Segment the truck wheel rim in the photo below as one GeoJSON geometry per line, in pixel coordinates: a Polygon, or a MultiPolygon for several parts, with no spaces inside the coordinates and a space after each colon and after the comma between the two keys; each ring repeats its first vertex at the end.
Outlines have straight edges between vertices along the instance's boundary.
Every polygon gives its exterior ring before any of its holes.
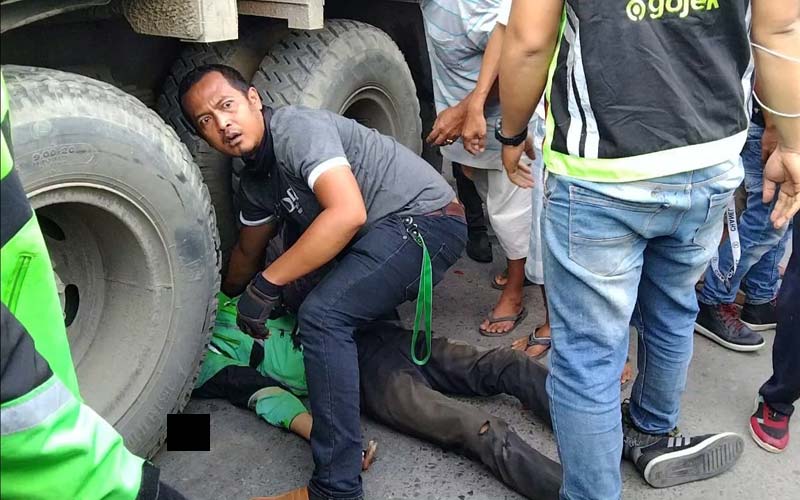
{"type": "Polygon", "coordinates": [[[397,137],[399,131],[398,120],[399,114],[394,101],[388,93],[380,87],[375,85],[365,85],[354,92],[346,99],[339,110],[339,114],[357,121],[363,125],[377,130],[383,134],[397,137]]]}
{"type": "Polygon", "coordinates": [[[82,393],[88,404],[113,424],[118,422],[135,403],[155,371],[169,331],[174,289],[167,244],[157,225],[140,204],[118,190],[106,185],[81,182],[54,184],[35,190],[28,195],[39,220],[56,274],[62,285],[67,334],[82,393]]]}

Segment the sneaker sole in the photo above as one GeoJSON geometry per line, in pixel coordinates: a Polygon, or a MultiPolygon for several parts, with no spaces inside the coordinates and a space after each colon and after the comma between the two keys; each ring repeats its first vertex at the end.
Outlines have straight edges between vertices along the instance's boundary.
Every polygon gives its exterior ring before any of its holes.
{"type": "Polygon", "coordinates": [[[746,345],[734,344],[723,339],[711,331],[697,323],[695,323],[694,330],[698,333],[731,350],[739,352],[749,352],[756,351],[762,348],[765,344],[764,339],[760,344],[746,345]]]}
{"type": "Polygon", "coordinates": [[[776,323],[762,324],[756,324],[745,322],[747,321],[740,320],[744,324],[752,330],[758,332],[772,331],[776,329],[776,323]]]}
{"type": "Polygon", "coordinates": [[[731,432],[719,434],[693,447],[681,451],[668,454],[655,458],[648,463],[643,474],[646,481],[653,487],[662,488],[707,479],[718,475],[730,469],[737,461],[744,451],[744,440],[738,435],[731,432]]]}

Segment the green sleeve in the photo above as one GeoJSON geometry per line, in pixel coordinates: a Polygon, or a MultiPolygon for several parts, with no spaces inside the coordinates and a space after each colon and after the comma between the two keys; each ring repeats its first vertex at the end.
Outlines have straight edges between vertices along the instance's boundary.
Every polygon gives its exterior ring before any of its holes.
{"type": "Polygon", "coordinates": [[[258,398],[255,406],[255,410],[258,415],[272,425],[289,429],[292,421],[299,415],[308,411],[300,400],[291,393],[279,387],[269,387],[258,392],[258,398]]]}

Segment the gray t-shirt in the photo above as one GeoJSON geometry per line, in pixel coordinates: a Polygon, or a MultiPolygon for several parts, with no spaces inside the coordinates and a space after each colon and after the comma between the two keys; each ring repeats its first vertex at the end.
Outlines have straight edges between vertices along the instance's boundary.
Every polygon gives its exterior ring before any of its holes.
{"type": "Polygon", "coordinates": [[[272,137],[275,167],[281,174],[280,179],[285,185],[276,189],[275,179],[267,179],[263,173],[243,175],[239,196],[241,207],[240,221],[246,225],[258,225],[268,223],[275,217],[288,216],[306,228],[321,210],[313,193],[314,185],[321,174],[333,167],[349,165],[360,188],[367,211],[367,226],[389,215],[419,215],[429,213],[443,207],[455,198],[455,193],[440,174],[427,162],[392,138],[361,125],[355,121],[324,110],[314,110],[299,106],[285,106],[274,111],[269,124],[272,137]]]}

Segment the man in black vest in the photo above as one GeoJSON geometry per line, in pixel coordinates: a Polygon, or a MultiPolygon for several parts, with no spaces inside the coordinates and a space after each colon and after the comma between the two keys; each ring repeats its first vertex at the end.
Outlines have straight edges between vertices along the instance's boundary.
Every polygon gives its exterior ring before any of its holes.
{"type": "Polygon", "coordinates": [[[754,61],[760,83],[758,97],[774,116],[781,140],[765,168],[764,201],[777,197],[771,218],[776,227],[786,224],[800,206],[800,0],[632,0],[612,2],[569,0],[514,0],[501,57],[500,82],[502,121],[498,129],[507,174],[520,186],[531,186],[530,173],[518,165],[529,118],[544,90],[548,105],[544,161],[548,172],[542,228],[547,297],[553,334],[548,385],[554,427],[564,472],[562,499],[618,499],[621,495],[620,456],[632,460],[650,485],[662,487],[710,477],[731,468],[743,450],[743,439],[732,432],[689,437],[679,434],[676,427],[692,349],[694,320],[699,310],[693,287],[716,250],[721,235],[724,211],[744,175],[738,157],[746,138],[754,61]],[[620,408],[618,381],[628,351],[628,326],[631,319],[639,334],[638,374],[629,403],[620,408]]]}
{"type": "Polygon", "coordinates": [[[232,252],[230,267],[238,271],[228,273],[222,290],[231,296],[243,294],[238,303],[239,328],[255,338],[266,336],[265,321],[279,301],[283,286],[326,265],[334,266],[304,302],[298,314],[299,329],[304,351],[310,401],[314,422],[310,440],[316,469],[308,486],[278,498],[361,499],[361,436],[359,420],[359,374],[354,334],[357,327],[383,315],[401,303],[416,298],[422,277],[424,285],[438,282],[463,251],[466,239],[464,212],[452,189],[430,165],[393,139],[332,112],[287,106],[274,110],[263,106],[257,91],[230,67],[215,65],[198,68],[183,79],[179,94],[186,118],[212,147],[226,154],[243,158],[250,175],[244,176],[241,191],[240,238],[232,252]],[[302,232],[293,245],[264,270],[262,255],[280,220],[288,220],[302,232]],[[421,273],[424,247],[430,251],[430,269],[421,273]]]}

